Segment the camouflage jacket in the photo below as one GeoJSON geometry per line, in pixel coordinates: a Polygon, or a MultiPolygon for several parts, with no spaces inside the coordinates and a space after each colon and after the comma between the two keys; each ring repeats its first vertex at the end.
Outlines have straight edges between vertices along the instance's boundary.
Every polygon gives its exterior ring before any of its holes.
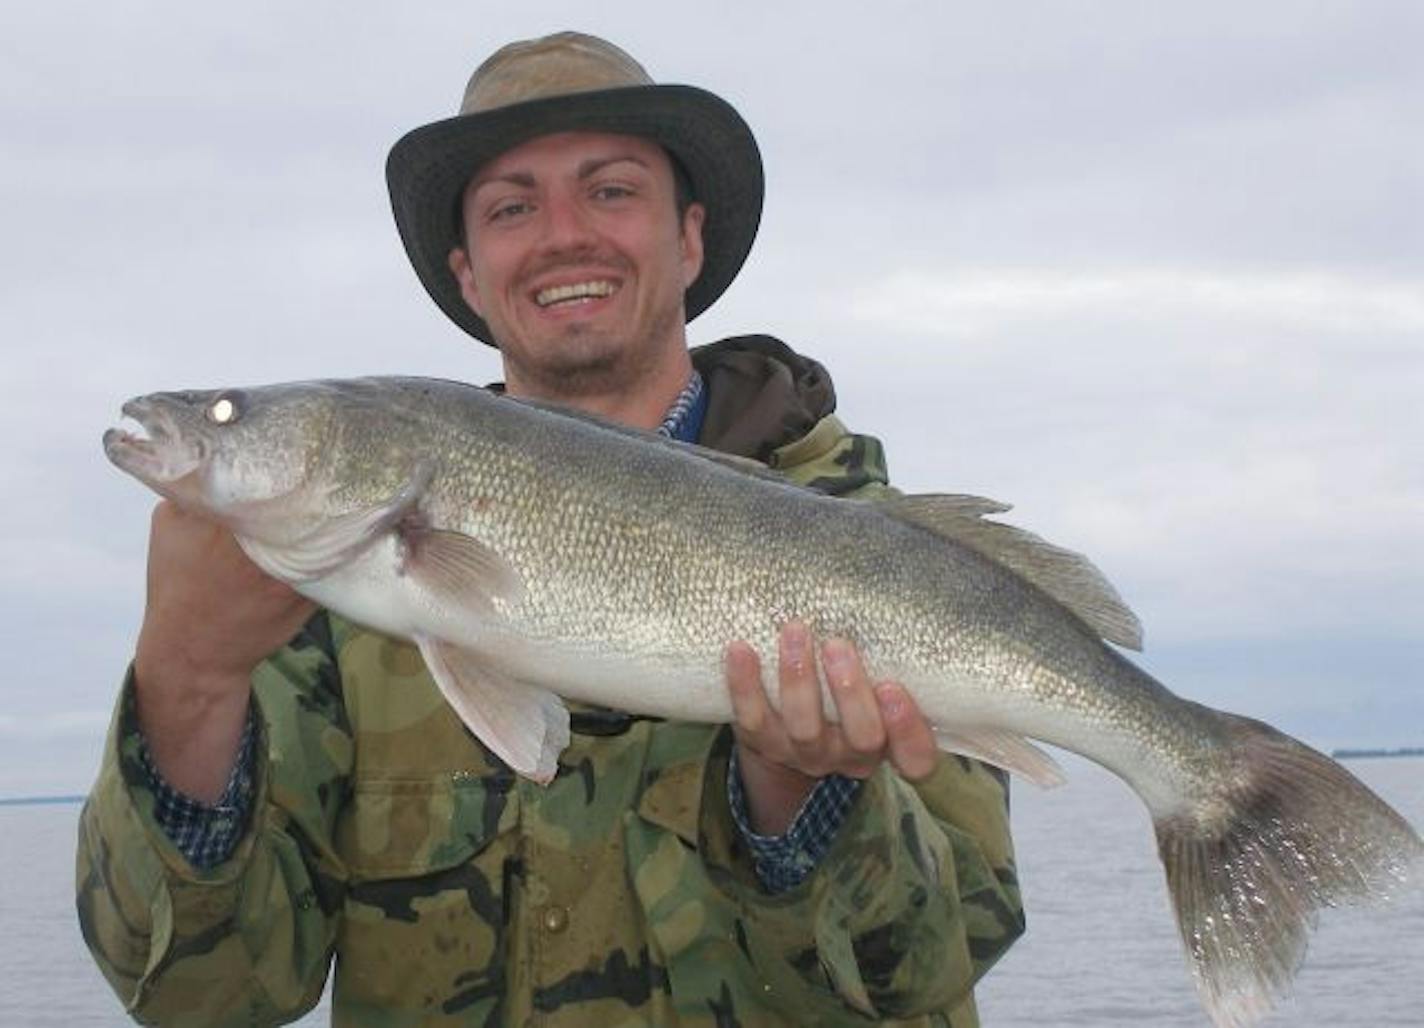
{"type": "MultiPolygon", "coordinates": [[[[122,691],[100,774],[81,817],[77,873],[79,922],[98,964],[134,1019],[158,1025],[263,1025],[291,1020],[317,1003],[334,953],[333,1022],[338,1025],[861,1025],[879,1022],[962,1027],[977,1024],[971,986],[1024,929],[1009,836],[1005,787],[997,774],[972,761],[946,756],[931,779],[913,788],[884,768],[865,783],[822,866],[789,893],[762,892],[729,811],[725,783],[731,740],[727,727],[629,719],[576,709],[574,738],[548,788],[517,778],[484,751],[442,700],[414,647],[323,613],[253,675],[259,723],[258,797],[248,829],[231,859],[204,873],[191,868],[152,820],[152,796],[138,767],[130,680],[122,691]]],[[[765,459],[793,479],[833,493],[873,496],[888,489],[879,443],[843,429],[824,369],[767,338],[729,340],[696,352],[710,394],[703,438],[714,446],[765,459]]]]}

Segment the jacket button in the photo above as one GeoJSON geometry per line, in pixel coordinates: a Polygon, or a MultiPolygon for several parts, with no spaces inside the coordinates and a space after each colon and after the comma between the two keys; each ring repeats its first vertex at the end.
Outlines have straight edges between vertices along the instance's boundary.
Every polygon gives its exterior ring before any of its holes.
{"type": "Polygon", "coordinates": [[[544,910],[542,918],[543,925],[546,931],[556,934],[564,931],[568,924],[569,917],[567,909],[561,906],[550,906],[544,910]]]}

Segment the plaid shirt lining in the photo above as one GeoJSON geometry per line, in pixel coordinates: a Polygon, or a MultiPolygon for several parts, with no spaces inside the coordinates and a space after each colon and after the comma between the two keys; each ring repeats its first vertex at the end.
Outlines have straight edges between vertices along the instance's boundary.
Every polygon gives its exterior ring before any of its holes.
{"type": "Polygon", "coordinates": [[[223,794],[215,804],[206,804],[177,790],[164,780],[153,762],[146,739],[141,739],[140,761],[155,799],[154,819],[177,848],[194,867],[205,870],[218,865],[230,857],[245,830],[253,798],[255,719],[254,710],[250,705],[236,760],[223,794]]]}
{"type": "Polygon", "coordinates": [[[779,836],[760,836],[751,828],[739,768],[737,751],[734,746],[728,771],[729,800],[733,817],[741,834],[748,844],[758,879],[767,893],[778,894],[792,889],[813,872],[830,848],[859,791],[861,781],[836,774],[820,779],[805,800],[786,832],[779,836]]]}

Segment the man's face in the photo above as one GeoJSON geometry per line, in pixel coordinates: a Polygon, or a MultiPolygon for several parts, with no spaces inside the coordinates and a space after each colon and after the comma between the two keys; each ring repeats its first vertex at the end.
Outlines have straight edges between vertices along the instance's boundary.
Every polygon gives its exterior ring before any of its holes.
{"type": "Polygon", "coordinates": [[[467,248],[452,250],[449,261],[467,303],[486,321],[502,352],[510,383],[536,395],[555,396],[598,391],[646,372],[662,356],[685,347],[683,293],[701,270],[703,208],[694,203],[680,219],[675,208],[673,173],[668,155],[656,144],[639,137],[583,132],[544,136],[514,148],[479,169],[465,190],[462,207],[467,248]]]}

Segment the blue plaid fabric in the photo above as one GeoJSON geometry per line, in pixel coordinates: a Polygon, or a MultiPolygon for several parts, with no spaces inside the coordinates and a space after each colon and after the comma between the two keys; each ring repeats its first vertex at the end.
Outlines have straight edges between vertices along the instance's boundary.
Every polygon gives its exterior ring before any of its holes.
{"type": "Polygon", "coordinates": [[[140,761],[155,799],[154,819],[193,867],[206,870],[221,863],[230,857],[245,830],[252,803],[254,789],[255,713],[250,706],[236,761],[223,794],[215,804],[207,804],[183,794],[165,781],[154,764],[146,740],[140,740],[140,761]]]}
{"type": "MultiPolygon", "coordinates": [[[[250,708],[238,755],[224,795],[212,806],[180,793],[164,780],[152,762],[146,742],[141,745],[141,762],[155,800],[155,821],[191,864],[203,870],[228,860],[244,833],[253,799],[255,758],[255,712],[250,708]]],[[[832,775],[817,784],[785,835],[777,837],[759,836],[751,830],[734,750],[728,776],[729,799],[735,822],[749,846],[757,874],[764,888],[773,893],[788,890],[810,873],[828,850],[858,790],[859,781],[832,775]]],[[[694,370],[687,384],[670,407],[657,432],[678,441],[695,442],[699,437],[708,402],[701,374],[694,370]]]]}
{"type": "Polygon", "coordinates": [[[739,770],[737,752],[734,747],[728,771],[729,800],[734,820],[751,853],[754,869],[763,888],[769,893],[778,894],[794,888],[816,868],[829,850],[859,791],[861,781],[836,774],[821,779],[806,798],[786,832],[779,836],[760,836],[750,826],[744,791],[739,770]]]}
{"type": "Polygon", "coordinates": [[[699,372],[694,369],[687,384],[670,406],[657,430],[658,434],[684,442],[696,442],[700,432],[707,405],[703,380],[699,372]]]}
{"type": "Polygon", "coordinates": [[[698,371],[694,370],[686,385],[670,406],[656,432],[661,435],[683,442],[695,443],[699,437],[707,406],[707,400],[702,377],[698,371]]]}

